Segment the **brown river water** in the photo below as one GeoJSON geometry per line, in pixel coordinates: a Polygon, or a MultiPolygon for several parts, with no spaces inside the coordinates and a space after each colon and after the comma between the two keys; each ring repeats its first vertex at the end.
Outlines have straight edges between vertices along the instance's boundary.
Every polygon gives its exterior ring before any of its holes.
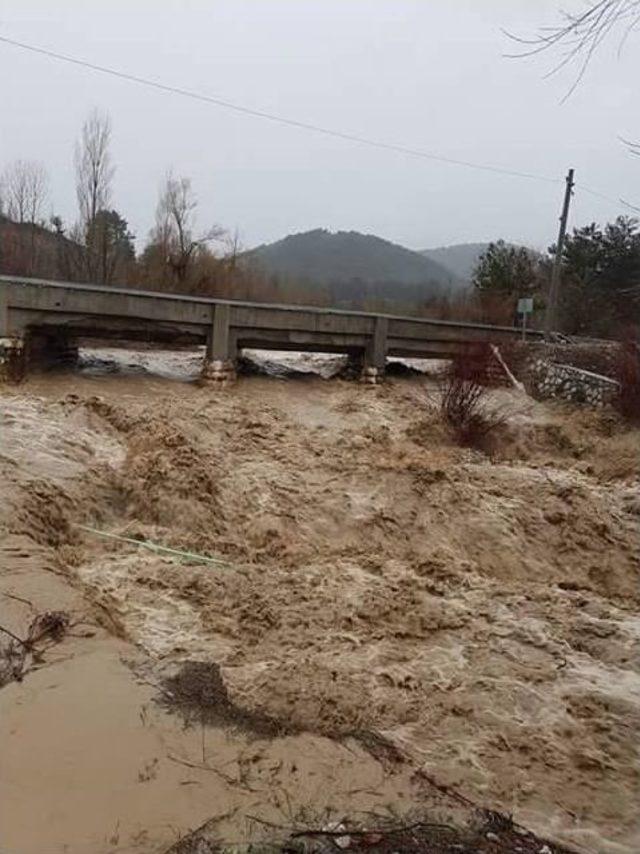
{"type": "Polygon", "coordinates": [[[103,350],[85,351],[81,372],[39,375],[0,390],[0,624],[22,637],[35,612],[66,610],[73,626],[23,677],[0,688],[0,850],[3,854],[164,852],[183,834],[215,817],[220,835],[234,844],[254,837],[263,822],[291,821],[293,816],[416,808],[455,814],[463,807],[442,791],[447,786],[471,802],[508,812],[538,833],[592,853],[640,851],[640,620],[639,611],[640,435],[610,415],[540,404],[503,390],[493,394],[512,414],[492,456],[455,446],[434,410],[434,381],[427,375],[399,376],[376,388],[329,377],[340,360],[270,354],[268,364],[321,373],[300,378],[248,375],[221,392],[197,385],[198,354],[103,350]],[[238,726],[188,725],[157,702],[163,679],[189,661],[215,663],[234,704],[278,722],[282,734],[266,737],[238,726]],[[206,561],[140,547],[131,538],[214,559],[206,561]]]}

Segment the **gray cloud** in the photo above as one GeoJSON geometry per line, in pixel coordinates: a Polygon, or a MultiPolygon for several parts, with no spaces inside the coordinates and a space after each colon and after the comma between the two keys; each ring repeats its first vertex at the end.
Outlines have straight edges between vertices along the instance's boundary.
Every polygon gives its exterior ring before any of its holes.
{"type": "MultiPolygon", "coordinates": [[[[637,45],[631,41],[620,59],[614,41],[604,47],[578,90],[566,104],[559,103],[571,80],[570,74],[543,81],[552,59],[508,60],[502,55],[511,49],[500,28],[528,32],[557,15],[558,0],[334,0],[111,0],[107,3],[66,0],[4,0],[0,13],[0,34],[255,108],[355,134],[459,158],[562,178],[571,164],[579,181],[617,199],[621,195],[640,204],[640,161],[628,155],[617,136],[640,137],[636,115],[637,45]]],[[[200,198],[200,222],[238,227],[246,245],[277,239],[289,232],[322,226],[372,232],[415,248],[498,237],[543,246],[554,239],[563,186],[517,179],[408,157],[306,132],[153,91],[0,45],[1,164],[16,157],[41,158],[50,170],[55,208],[69,221],[76,216],[71,153],[83,119],[94,105],[109,111],[114,125],[115,204],[142,238],[151,224],[159,182],[169,167],[192,178],[200,198]]],[[[612,218],[623,208],[577,191],[573,223],[612,218]]]]}

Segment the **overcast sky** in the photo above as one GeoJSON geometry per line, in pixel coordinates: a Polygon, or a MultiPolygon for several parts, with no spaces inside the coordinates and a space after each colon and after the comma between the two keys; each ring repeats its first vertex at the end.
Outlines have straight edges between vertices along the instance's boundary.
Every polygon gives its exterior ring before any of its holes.
{"type": "MultiPolygon", "coordinates": [[[[544,80],[553,59],[509,60],[502,55],[514,48],[500,31],[504,28],[526,35],[557,17],[558,7],[581,8],[579,0],[357,0],[0,0],[0,34],[124,71],[294,119],[429,152],[560,178],[574,165],[577,180],[616,199],[621,196],[640,205],[640,159],[629,156],[618,137],[640,139],[638,33],[618,58],[616,39],[605,44],[576,93],[561,105],[573,72],[544,80]]],[[[53,208],[67,221],[74,220],[73,145],[86,114],[96,106],[110,113],[113,125],[113,154],[117,167],[113,202],[142,240],[152,223],[159,184],[168,167],[194,180],[202,228],[216,222],[239,233],[246,247],[318,226],[374,233],[413,248],[499,238],[544,247],[555,238],[563,188],[554,184],[497,175],[379,150],[242,115],[215,106],[165,94],[0,44],[0,166],[18,157],[43,160],[51,176],[53,208]]],[[[609,220],[624,209],[577,190],[572,224],[609,220]]]]}

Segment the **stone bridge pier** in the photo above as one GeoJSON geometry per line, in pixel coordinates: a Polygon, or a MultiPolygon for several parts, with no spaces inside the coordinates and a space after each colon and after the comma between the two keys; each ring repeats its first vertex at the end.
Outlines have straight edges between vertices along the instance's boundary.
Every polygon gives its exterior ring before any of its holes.
{"type": "Polygon", "coordinates": [[[213,306],[211,325],[207,335],[205,356],[201,374],[201,382],[216,387],[223,387],[234,381],[236,377],[236,362],[238,354],[237,339],[230,326],[230,305],[226,303],[220,303],[213,306]]]}

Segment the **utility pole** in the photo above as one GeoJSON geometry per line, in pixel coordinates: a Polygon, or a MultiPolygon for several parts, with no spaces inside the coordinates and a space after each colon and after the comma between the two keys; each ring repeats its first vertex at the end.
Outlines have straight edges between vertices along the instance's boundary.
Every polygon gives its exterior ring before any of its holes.
{"type": "Polygon", "coordinates": [[[574,169],[570,168],[566,178],[566,188],[560,222],[559,233],[556,252],[553,266],[549,296],[545,319],[545,331],[547,335],[557,330],[558,318],[558,303],[562,258],[566,232],[569,209],[574,183],[574,169]]]}

